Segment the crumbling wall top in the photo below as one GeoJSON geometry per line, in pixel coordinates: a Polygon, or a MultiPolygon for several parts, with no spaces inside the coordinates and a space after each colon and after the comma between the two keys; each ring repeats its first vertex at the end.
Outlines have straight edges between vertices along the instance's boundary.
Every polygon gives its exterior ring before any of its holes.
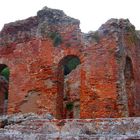
{"type": "Polygon", "coordinates": [[[29,40],[32,38],[44,37],[44,33],[49,32],[50,32],[50,30],[54,29],[52,26],[55,26],[55,31],[56,29],[57,31],[57,27],[65,25],[74,24],[80,25],[80,21],[76,19],[70,17],[65,14],[62,10],[53,9],[47,8],[49,7],[44,7],[43,9],[37,12],[37,16],[31,17],[27,19],[9,23],[4,25],[4,26],[1,32],[0,33],[0,46],[5,46],[8,44],[17,42],[16,43],[24,42],[29,40]]]}
{"type": "MultiPolygon", "coordinates": [[[[18,21],[6,24],[4,26],[1,32],[0,33],[0,46],[7,46],[7,44],[16,43],[25,42],[31,39],[32,38],[46,38],[50,32],[59,32],[59,27],[63,28],[64,32],[66,32],[65,30],[65,26],[70,25],[78,25],[77,27],[79,28],[80,21],[76,19],[72,18],[68,16],[61,10],[53,9],[46,7],[45,6],[42,10],[38,11],[36,16],[28,18],[28,19],[18,21]]],[[[91,40],[94,40],[94,42],[98,43],[98,39],[104,36],[109,35],[115,32],[120,33],[126,33],[130,32],[136,33],[135,28],[130,22],[128,19],[115,19],[113,18],[109,20],[104,24],[102,25],[101,26],[98,30],[94,32],[89,32],[88,34],[84,34],[83,32],[83,42],[85,42],[84,44],[91,42],[91,40]]],[[[136,35],[139,36],[138,32],[136,35]]]]}
{"type": "Polygon", "coordinates": [[[72,18],[68,16],[61,10],[53,9],[46,7],[43,8],[43,9],[37,12],[37,17],[39,21],[40,22],[47,21],[47,23],[52,25],[53,24],[67,24],[71,23],[75,24],[79,24],[80,22],[79,20],[72,18]]]}
{"type": "Polygon", "coordinates": [[[131,31],[135,31],[135,29],[134,25],[132,25],[128,19],[116,19],[112,18],[108,20],[105,24],[101,25],[101,28],[100,26],[99,31],[102,30],[110,32],[116,32],[114,31],[120,32],[120,30],[122,30],[126,32],[131,31]]]}
{"type": "Polygon", "coordinates": [[[99,27],[99,29],[95,31],[91,31],[86,34],[83,34],[84,42],[88,44],[89,43],[93,43],[91,44],[96,43],[94,44],[98,43],[101,38],[106,36],[107,38],[107,36],[112,35],[115,33],[115,37],[117,32],[117,34],[118,38],[121,34],[130,33],[131,35],[131,32],[134,36],[134,33],[137,37],[140,36],[138,31],[135,30],[135,26],[131,24],[129,20],[127,19],[118,19],[112,18],[110,19],[99,27]]]}

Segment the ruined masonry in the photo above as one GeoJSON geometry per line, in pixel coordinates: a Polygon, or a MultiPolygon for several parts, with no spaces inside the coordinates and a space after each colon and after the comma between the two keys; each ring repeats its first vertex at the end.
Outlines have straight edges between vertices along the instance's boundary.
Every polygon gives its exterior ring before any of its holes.
{"type": "MultiPolygon", "coordinates": [[[[19,113],[23,114],[32,112],[39,115],[47,114],[51,116],[46,119],[40,118],[30,121],[29,120],[25,123],[21,121],[25,126],[36,124],[39,128],[44,123],[48,126],[44,126],[41,132],[35,131],[35,133],[39,133],[43,135],[43,139],[56,138],[65,139],[67,135],[70,140],[74,131],[76,132],[73,138],[78,139],[77,135],[84,139],[102,137],[106,134],[110,134],[111,130],[116,127],[114,134],[120,134],[124,139],[130,137],[125,137],[128,129],[130,132],[134,131],[132,136],[140,135],[138,130],[140,121],[140,97],[140,32],[135,30],[135,27],[130,23],[128,19],[110,19],[96,31],[87,33],[82,33],[79,27],[80,21],[65,15],[64,11],[44,7],[42,10],[38,11],[36,16],[4,25],[4,26],[0,33],[0,115],[9,115],[19,113]],[[48,131],[47,134],[48,138],[44,135],[44,131],[48,131]],[[74,127],[73,131],[69,131],[71,127],[74,127]],[[68,128],[63,129],[64,124],[68,128]],[[54,120],[49,123],[50,118],[54,120]],[[50,135],[52,131],[55,135],[50,135]],[[136,129],[132,130],[133,125],[136,129]],[[76,126],[82,129],[76,129],[76,126]],[[60,136],[61,132],[65,134],[60,136]],[[127,126],[121,125],[123,124],[127,124],[127,126]],[[118,130],[121,126],[122,130],[118,130]],[[101,130],[103,135],[100,135],[101,130]],[[103,127],[104,129],[98,128],[103,127]],[[68,119],[64,121],[63,119],[68,119]],[[93,137],[88,137],[89,135],[93,137]]],[[[21,126],[9,126],[9,123],[1,118],[1,128],[12,129],[13,131],[0,130],[0,134],[3,140],[16,130],[20,130],[21,126]]],[[[25,140],[30,138],[21,137],[25,140]]],[[[17,139],[21,139],[19,134],[17,139]]],[[[32,138],[36,139],[34,134],[32,138]]],[[[10,138],[14,139],[15,137],[10,138]]]]}

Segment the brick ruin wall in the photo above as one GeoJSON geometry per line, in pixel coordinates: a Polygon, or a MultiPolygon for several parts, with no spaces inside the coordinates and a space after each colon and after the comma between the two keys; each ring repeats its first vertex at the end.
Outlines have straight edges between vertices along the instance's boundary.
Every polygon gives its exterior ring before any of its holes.
{"type": "Polygon", "coordinates": [[[79,20],[67,16],[62,12],[64,11],[45,8],[37,13],[37,16],[31,17],[25,20],[18,21],[13,23],[5,24],[4,27],[0,33],[0,64],[8,66],[10,70],[7,113],[9,114],[34,112],[40,114],[49,113],[59,119],[66,118],[72,118],[75,116],[82,119],[93,118],[111,118],[140,116],[140,102],[139,98],[140,86],[140,78],[139,74],[140,70],[139,65],[140,65],[139,32],[135,30],[134,26],[126,19],[110,19],[95,32],[82,33],[79,27],[79,20]],[[71,56],[79,59],[80,63],[71,73],[64,77],[63,66],[71,56]],[[73,112],[67,111],[64,105],[64,89],[68,94],[68,98],[70,102],[74,103],[76,109],[77,105],[77,111],[73,112]]]}

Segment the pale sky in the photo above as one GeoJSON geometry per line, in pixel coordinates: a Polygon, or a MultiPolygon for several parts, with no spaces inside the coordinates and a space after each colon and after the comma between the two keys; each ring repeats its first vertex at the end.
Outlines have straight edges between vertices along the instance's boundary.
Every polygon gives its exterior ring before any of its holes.
{"type": "Polygon", "coordinates": [[[17,20],[21,20],[27,18],[31,16],[35,16],[37,11],[41,9],[45,6],[52,8],[59,9],[63,10],[66,14],[74,18],[75,18],[79,19],[81,23],[80,26],[83,32],[93,31],[98,29],[101,25],[101,24],[105,23],[108,19],[113,18],[129,18],[129,19],[133,25],[134,24],[137,30],[140,30],[140,0],[0,0],[0,31],[3,26],[6,23],[12,22],[17,20]]]}

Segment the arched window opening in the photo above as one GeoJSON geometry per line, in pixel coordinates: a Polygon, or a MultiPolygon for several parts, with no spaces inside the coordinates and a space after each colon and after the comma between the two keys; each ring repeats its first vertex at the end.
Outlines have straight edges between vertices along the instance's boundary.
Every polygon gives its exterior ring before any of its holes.
{"type": "Polygon", "coordinates": [[[63,65],[64,73],[65,77],[67,75],[73,70],[80,64],[80,62],[79,58],[74,56],[72,57],[68,56],[65,61],[63,65]]]}
{"type": "Polygon", "coordinates": [[[80,116],[80,97],[79,93],[81,91],[79,90],[80,86],[80,82],[76,82],[80,80],[80,69],[79,64],[80,66],[80,61],[78,57],[76,56],[66,56],[66,57],[62,59],[63,60],[59,63],[58,72],[58,89],[57,106],[57,117],[58,119],[67,118],[79,118],[80,116]]]}
{"type": "Polygon", "coordinates": [[[134,104],[135,100],[134,98],[135,90],[134,75],[133,71],[133,67],[131,59],[128,57],[126,57],[126,62],[124,72],[125,82],[125,86],[128,102],[128,106],[129,116],[131,117],[135,116],[135,102],[134,104]]]}
{"type": "Polygon", "coordinates": [[[9,68],[4,64],[0,64],[0,115],[5,115],[7,113],[8,99],[8,94],[9,80],[9,73],[10,75],[9,68]]]}

